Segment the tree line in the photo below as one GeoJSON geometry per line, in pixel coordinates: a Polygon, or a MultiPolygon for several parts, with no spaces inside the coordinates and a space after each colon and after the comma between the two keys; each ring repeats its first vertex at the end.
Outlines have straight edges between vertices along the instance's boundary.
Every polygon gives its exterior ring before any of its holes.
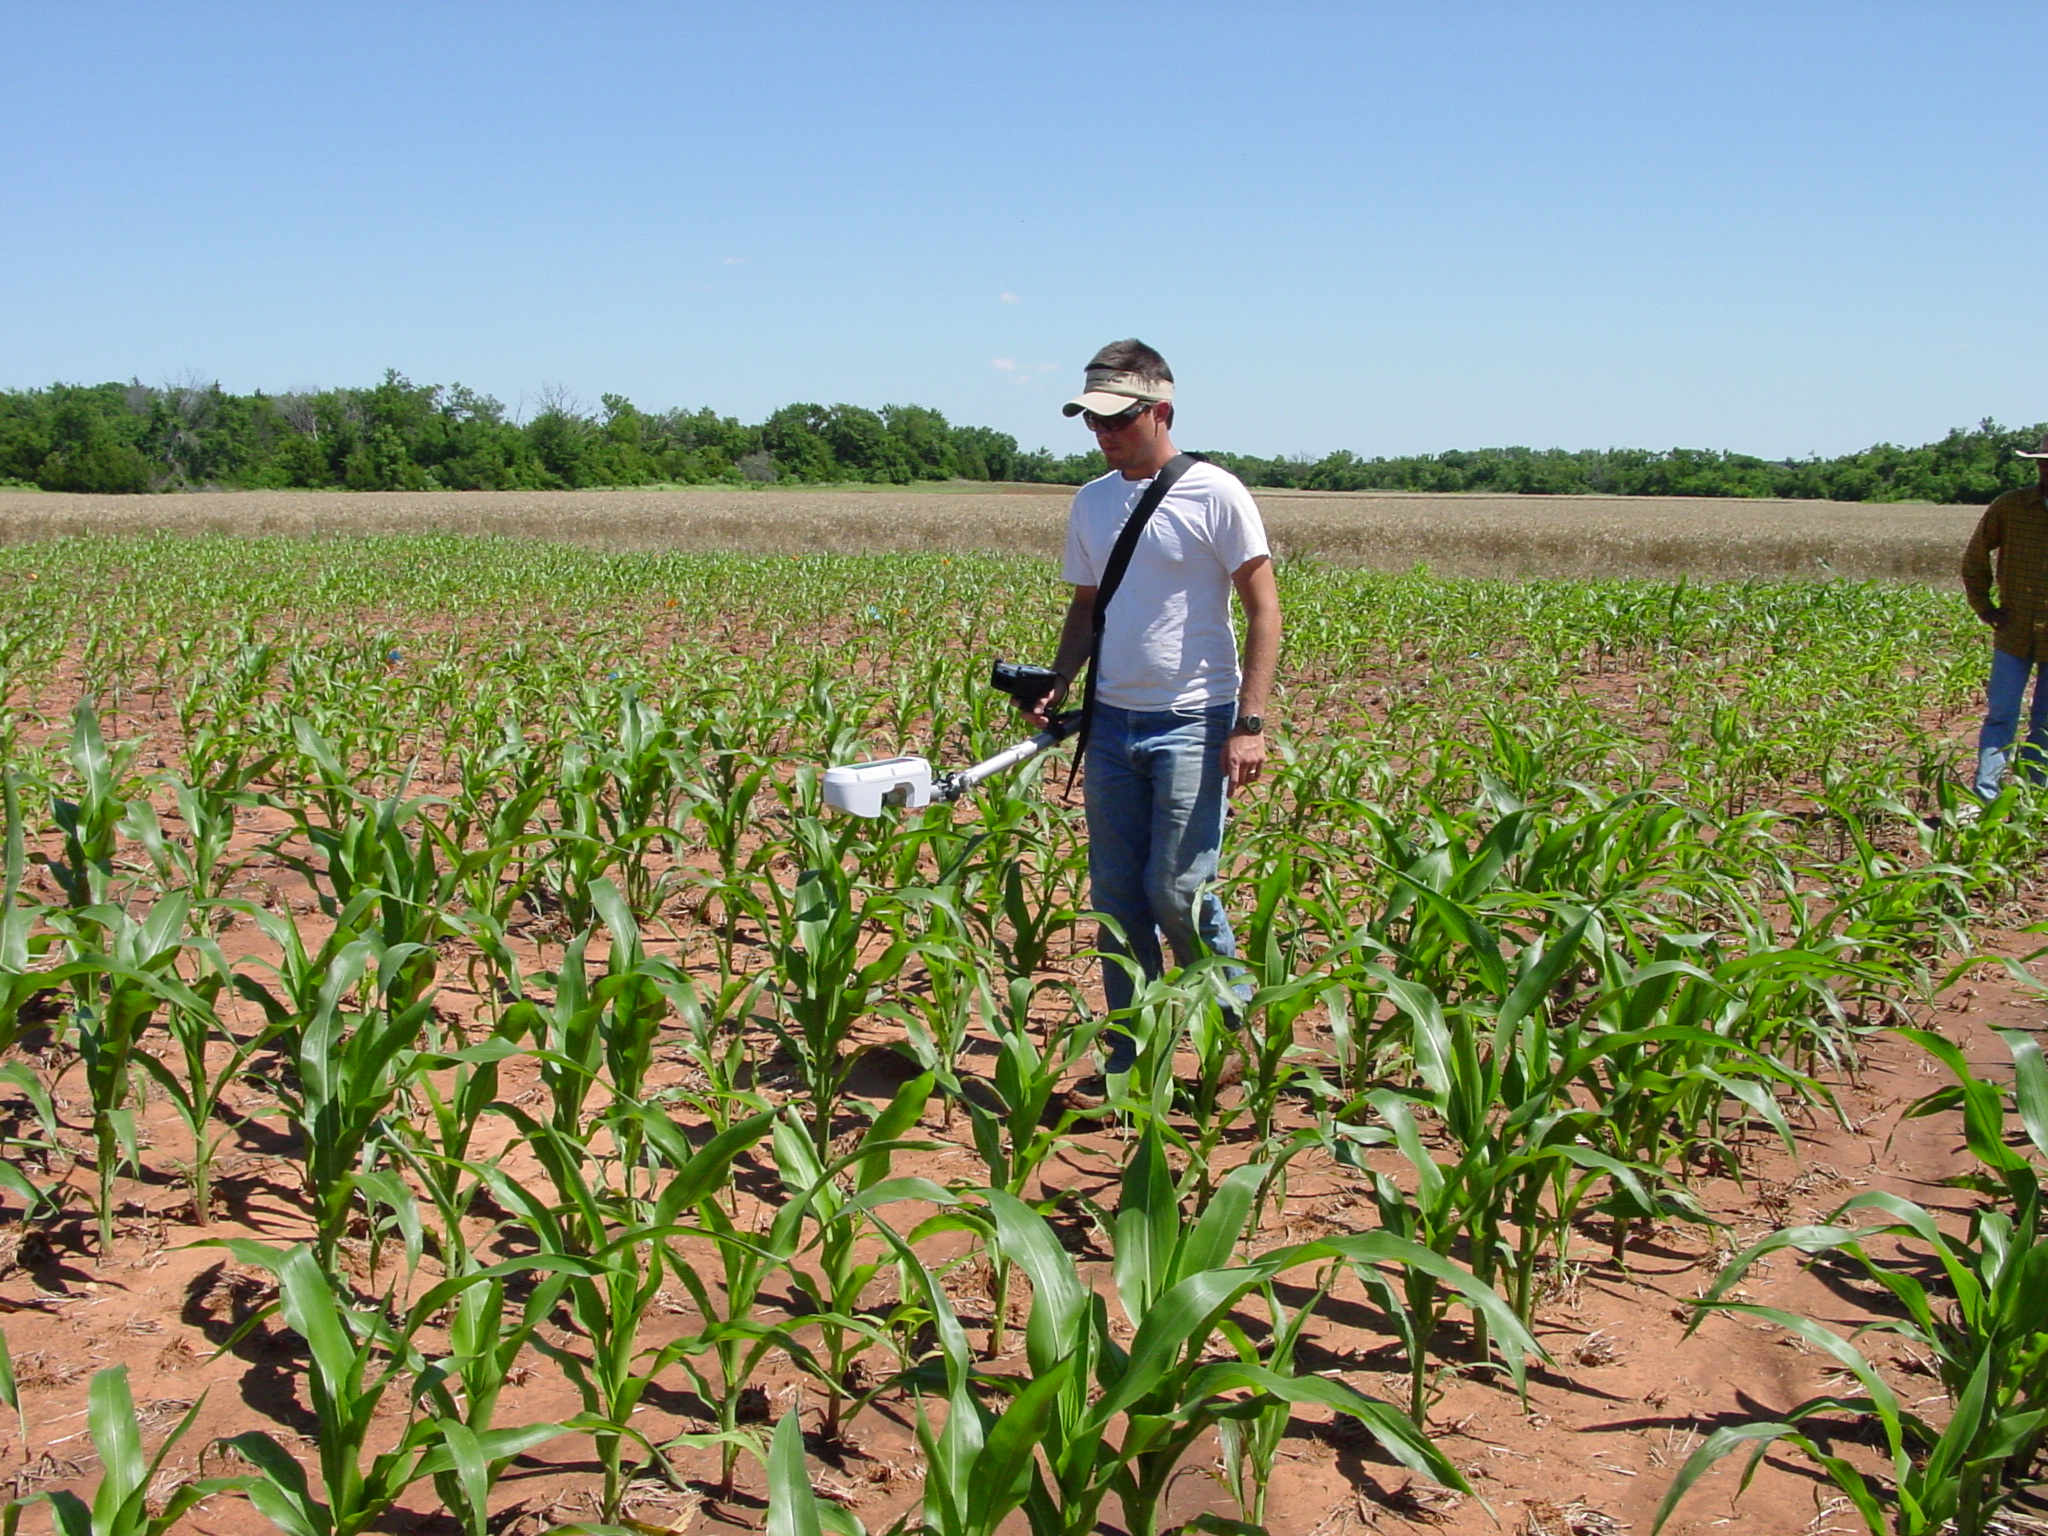
{"type": "MultiPolygon", "coordinates": [[[[563,489],[656,484],[977,481],[1077,484],[1105,470],[1100,454],[1022,450],[1009,433],[953,423],[930,407],[791,404],[752,426],[710,410],[647,412],[609,393],[595,412],[553,392],[527,420],[514,420],[500,401],[462,386],[416,385],[392,370],[375,387],[236,396],[214,384],[153,387],[136,382],[0,391],[0,484],[97,493],[135,493],[199,488],[401,490],[563,489]]],[[[2014,430],[1987,420],[1918,448],[1883,444],[1835,459],[1772,460],[1712,450],[1538,450],[1516,447],[1367,459],[1343,450],[1317,459],[1209,453],[1255,488],[1753,497],[1980,503],[2034,476],[2013,451],[2037,442],[2042,426],[2014,430]]]]}

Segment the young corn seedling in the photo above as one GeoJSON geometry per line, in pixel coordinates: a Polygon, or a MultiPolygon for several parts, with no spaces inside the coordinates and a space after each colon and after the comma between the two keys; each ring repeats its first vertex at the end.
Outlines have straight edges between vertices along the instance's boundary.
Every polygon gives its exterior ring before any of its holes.
{"type": "MultiPolygon", "coordinates": [[[[1068,1142],[1079,1113],[1069,1108],[1056,1116],[1051,1111],[1059,1084],[1087,1057],[1108,1020],[1088,1017],[1070,983],[1037,982],[1019,976],[1008,983],[1008,1005],[996,1025],[997,1051],[993,1072],[962,1097],[974,1148],[985,1167],[986,1185],[1023,1199],[1050,1158],[1068,1142]],[[1041,1046],[1030,1005],[1041,991],[1063,992],[1071,1006],[1060,1007],[1045,1028],[1041,1046]]],[[[989,1348],[993,1356],[1003,1352],[1007,1330],[1011,1268],[1006,1256],[990,1253],[992,1299],[989,1348]]]]}
{"type": "MultiPolygon", "coordinates": [[[[806,1324],[819,1324],[858,1334],[865,1325],[841,1313],[823,1313],[808,1317],[770,1317],[763,1305],[763,1289],[775,1275],[787,1271],[800,1247],[810,1199],[787,1200],[766,1219],[764,1231],[744,1232],[712,1186],[698,1189],[691,1206],[696,1220],[678,1231],[710,1242],[715,1263],[690,1261],[671,1248],[667,1262],[696,1305],[699,1327],[661,1347],[647,1373],[651,1377],[672,1364],[680,1366],[701,1400],[710,1407],[717,1426],[712,1435],[682,1437],[678,1443],[720,1446],[720,1498],[733,1496],[739,1451],[758,1446],[750,1432],[742,1428],[742,1412],[756,1373],[769,1354],[777,1349],[810,1374],[824,1380],[832,1374],[796,1336],[806,1324]]],[[[682,1138],[671,1127],[665,1132],[650,1122],[649,1139],[682,1138]]]]}
{"type": "Polygon", "coordinates": [[[820,1166],[806,1137],[786,1119],[777,1124],[773,1145],[791,1205],[808,1214],[812,1235],[790,1256],[787,1271],[820,1337],[812,1354],[827,1398],[821,1433],[837,1438],[845,1408],[861,1399],[854,1372],[861,1356],[887,1336],[890,1319],[871,1314],[864,1297],[885,1262],[881,1256],[864,1260],[858,1251],[868,1214],[884,1204],[911,1198],[949,1206],[956,1197],[927,1179],[889,1177],[896,1150],[933,1150],[944,1144],[903,1139],[916,1125],[935,1085],[929,1072],[906,1084],[877,1116],[854,1149],[831,1168],[820,1166]],[[851,1188],[841,1186],[841,1173],[852,1172],[851,1188]]]}
{"type": "MultiPolygon", "coordinates": [[[[2048,1236],[2043,1224],[2042,1167],[2008,1142],[2004,1089],[1973,1074],[1960,1050],[1938,1035],[1916,1029],[1898,1031],[1947,1065],[1957,1082],[1910,1107],[1909,1115],[1961,1109],[1967,1145],[1988,1176],[1983,1181],[1998,1203],[1976,1208],[1961,1240],[1943,1231],[1932,1212],[1882,1190],[1845,1201],[1822,1225],[1773,1233],[1733,1259],[1698,1306],[1693,1328],[1712,1310],[1754,1316],[1777,1325],[1834,1358],[1864,1389],[1860,1396],[1824,1395],[1796,1405],[1779,1419],[1723,1427],[1705,1441],[1681,1469],[1657,1511],[1659,1528],[1698,1478],[1718,1460],[1745,1444],[1752,1449],[1743,1487],[1772,1443],[1782,1439],[1807,1455],[1848,1499],[1873,1536],[1986,1536],[2019,1495],[2038,1486],[2038,1461],[2048,1442],[2048,1236]],[[1863,1331],[1896,1333],[1930,1353],[1950,1401],[1949,1422],[1938,1427],[1904,1406],[1855,1344],[1824,1325],[1781,1309],[1721,1300],[1760,1258],[1788,1248],[1807,1254],[1842,1254],[1894,1297],[1905,1316],[1872,1323],[1863,1331]],[[1820,1413],[1850,1413],[1877,1420],[1893,1476],[1889,1496],[1846,1459],[1825,1451],[1803,1425],[1820,1413]],[[1908,1266],[1866,1248],[1875,1237],[1903,1240],[1930,1262],[1908,1266]],[[1844,1221],[1868,1212],[1879,1218],[1866,1226],[1844,1221]]],[[[2001,1031],[2016,1065],[2011,1095],[2026,1139],[2038,1158],[2048,1158],[2048,1075],[2037,1040],[2021,1031],[2001,1031]]]]}
{"type": "Polygon", "coordinates": [[[331,894],[322,895],[322,912],[338,922],[342,913],[354,909],[358,897],[371,898],[362,917],[388,955],[411,955],[402,972],[384,978],[384,990],[399,1007],[413,1004],[430,984],[435,970],[433,947],[441,940],[462,932],[447,911],[461,880],[461,870],[445,870],[436,861],[434,837],[417,835],[409,828],[427,806],[447,803],[434,796],[405,798],[402,792],[371,803],[328,826],[300,816],[302,831],[319,856],[311,859],[280,853],[283,862],[299,870],[317,890],[324,884],[331,894]]]}
{"type": "MultiPolygon", "coordinates": [[[[665,1457],[631,1422],[636,1407],[678,1346],[649,1351],[640,1342],[643,1326],[671,1274],[689,1288],[707,1319],[713,1315],[704,1282],[671,1246],[690,1213],[717,1209],[715,1195],[728,1181],[732,1159],[769,1132],[773,1116],[761,1113],[720,1133],[699,1150],[664,1115],[621,1103],[612,1119],[636,1118],[639,1134],[663,1163],[651,1205],[632,1212],[584,1179],[585,1148],[547,1123],[536,1122],[507,1107],[562,1196],[558,1206],[496,1164],[482,1171],[494,1194],[532,1233],[542,1253],[577,1261],[562,1290],[569,1323],[587,1352],[579,1354],[535,1333],[533,1346],[558,1365],[580,1396],[603,1472],[601,1519],[615,1522],[636,1467],[627,1464],[625,1442],[634,1439],[658,1469],[668,1474],[665,1457]]],[[[738,1442],[738,1398],[752,1369],[749,1363],[721,1407],[720,1433],[709,1438],[732,1450],[738,1442]]],[[[751,1322],[761,1282],[779,1263],[751,1275],[734,1308],[737,1318],[751,1322]]]]}
{"type": "Polygon", "coordinates": [[[608,845],[614,851],[624,879],[624,895],[630,912],[651,916],[660,903],[661,883],[645,856],[657,841],[674,839],[675,804],[685,793],[686,777],[680,733],[631,686],[620,687],[614,741],[599,744],[591,763],[604,782],[595,799],[608,845]]]}
{"type": "MultiPolygon", "coordinates": [[[[1272,1478],[1291,1417],[1290,1405],[1280,1399],[1254,1399],[1245,1411],[1228,1413],[1217,1421],[1220,1481],[1237,1507],[1240,1521],[1251,1530],[1265,1530],[1267,1501],[1272,1478]]],[[[1278,1298],[1277,1287],[1269,1283],[1257,1290],[1273,1325],[1264,1366],[1283,1375],[1294,1374],[1293,1357],[1305,1325],[1333,1286],[1343,1267],[1332,1262],[1326,1265],[1309,1299],[1290,1313],[1278,1298]]],[[[1246,1365],[1260,1365],[1260,1349],[1243,1330],[1228,1320],[1218,1326],[1246,1365]]]]}
{"type": "MultiPolygon", "coordinates": [[[[1057,1516],[1047,1517],[1051,1501],[1036,1460],[1038,1448],[1048,1436],[1077,1362],[1068,1358],[1023,1383],[988,1377],[978,1366],[947,1293],[907,1241],[887,1225],[876,1225],[894,1251],[908,1291],[914,1283],[931,1320],[943,1373],[946,1408],[944,1429],[934,1430],[924,1397],[925,1372],[905,1371],[905,1378],[917,1391],[917,1436],[926,1464],[921,1500],[892,1527],[887,1536],[992,1536],[1026,1501],[1034,1501],[1030,1524],[1034,1533],[1055,1529],[1057,1516]],[[1013,1393],[999,1413],[986,1400],[999,1391],[1013,1393]]],[[[802,1466],[800,1442],[780,1477],[770,1467],[771,1520],[777,1507],[796,1512],[809,1489],[797,1479],[802,1466]]]]}
{"type": "Polygon", "coordinates": [[[315,1247],[322,1265],[332,1268],[336,1249],[354,1216],[356,1197],[386,1155],[392,1106],[423,1065],[417,1049],[432,1005],[430,996],[421,995],[420,966],[434,964],[433,952],[413,943],[387,946],[372,938],[353,938],[335,950],[310,1012],[291,1037],[293,1082],[279,1086],[279,1100],[302,1137],[307,1192],[315,1214],[315,1247]]]}
{"type": "Polygon", "coordinates": [[[120,829],[128,809],[119,792],[139,746],[135,742],[109,746],[101,732],[93,698],[82,696],[72,714],[72,734],[65,753],[76,778],[75,800],[52,795],[51,816],[62,836],[62,859],[42,859],[62,891],[67,905],[81,911],[108,902],[120,829]]]}
{"type": "MultiPolygon", "coordinates": [[[[448,1367],[431,1367],[414,1341],[426,1322],[475,1287],[491,1285],[510,1272],[553,1269],[574,1272],[576,1265],[557,1259],[525,1260],[441,1282],[427,1291],[393,1322],[383,1308],[361,1309],[304,1245],[285,1252],[246,1239],[214,1239],[241,1261],[275,1273],[280,1291],[274,1308],[307,1345],[309,1361],[306,1378],[319,1431],[314,1449],[322,1486],[316,1497],[301,1461],[265,1431],[247,1431],[223,1441],[255,1470],[247,1485],[250,1501],[287,1536],[357,1536],[380,1520],[405,1491],[422,1480],[453,1472],[458,1495],[472,1504],[465,1524],[480,1531],[483,1512],[473,1504],[488,1492],[489,1467],[566,1431],[567,1425],[549,1423],[497,1429],[464,1422],[443,1387],[448,1367]],[[380,1407],[395,1391],[406,1397],[406,1415],[395,1446],[372,1454],[380,1407]]],[[[265,1307],[235,1335],[257,1325],[274,1309],[265,1307]]]]}
{"type": "Polygon", "coordinates": [[[496,1105],[502,1062],[523,1053],[503,1022],[491,1036],[473,1045],[459,1046],[445,1038],[443,1025],[430,1015],[423,1023],[422,1045],[406,1086],[414,1102],[414,1113],[392,1117],[393,1150],[407,1165],[434,1208],[439,1227],[438,1250],[445,1270],[452,1275],[472,1268],[471,1249],[478,1246],[465,1227],[484,1184],[470,1155],[478,1129],[496,1105]]]}
{"type": "Polygon", "coordinates": [[[1132,1536],[1155,1536],[1159,1503],[1177,1466],[1200,1434],[1230,1413],[1255,1413],[1269,1401],[1319,1404],[1357,1419],[1393,1458],[1430,1479],[1469,1492],[1457,1468],[1404,1413],[1334,1380],[1276,1369],[1270,1361],[1206,1360],[1210,1344],[1242,1297],[1286,1270],[1308,1263],[1418,1265],[1460,1289],[1491,1322],[1520,1382],[1523,1355],[1542,1352],[1500,1298],[1455,1265],[1414,1243],[1375,1233],[1290,1247],[1243,1264],[1232,1263],[1265,1170],[1249,1164],[1226,1176],[1194,1223],[1182,1216],[1157,1132],[1148,1129],[1126,1174],[1114,1226],[1114,1295],[1137,1331],[1127,1352],[1109,1331],[1105,1297],[1090,1291],[1046,1222],[1013,1197],[992,1190],[985,1196],[998,1246],[1027,1271],[1034,1296],[1025,1339],[1032,1378],[1067,1370],[1041,1444],[1046,1471],[1025,1505],[1036,1536],[1081,1536],[1095,1527],[1103,1500],[1114,1491],[1132,1536]]]}
{"type": "Polygon", "coordinates": [[[922,915],[922,932],[904,956],[915,955],[923,972],[924,987],[908,994],[907,1004],[887,1004],[877,1012],[902,1022],[910,1055],[946,1090],[949,1109],[962,1092],[956,1064],[967,1047],[977,1013],[985,1019],[995,1013],[989,980],[948,890],[914,887],[899,891],[907,915],[922,915]]]}
{"type": "Polygon", "coordinates": [[[89,1389],[87,1416],[92,1443],[101,1465],[101,1475],[88,1503],[72,1492],[53,1490],[10,1501],[0,1512],[0,1532],[15,1536],[20,1515],[32,1503],[48,1502],[58,1536],[162,1536],[202,1502],[218,1494],[247,1487],[249,1478],[227,1477],[181,1482],[157,1505],[152,1492],[165,1459],[190,1428],[202,1405],[195,1402],[161,1443],[154,1457],[144,1460],[136,1412],[125,1365],[96,1372],[89,1389]]]}
{"type": "Polygon", "coordinates": [[[819,1161],[828,1160],[832,1118],[858,1055],[849,1048],[856,1026],[894,986],[913,944],[900,935],[900,912],[894,902],[874,893],[857,902],[854,885],[839,863],[836,851],[820,837],[812,839],[814,852],[824,852],[824,861],[802,872],[793,890],[776,889],[778,923],[773,945],[775,964],[784,981],[775,1033],[793,1059],[803,1083],[808,1124],[819,1161]],[[876,919],[890,925],[891,941],[874,958],[862,959],[867,926],[876,919]]]}
{"type": "Polygon", "coordinates": [[[174,966],[184,946],[189,901],[183,893],[171,893],[154,904],[146,918],[138,921],[123,906],[93,906],[52,918],[73,957],[67,967],[73,991],[72,1035],[83,1061],[92,1108],[100,1247],[103,1254],[113,1245],[114,1185],[123,1166],[137,1161],[136,1134],[130,1100],[143,1032],[166,1000],[203,1010],[204,1004],[179,981],[174,966]]]}
{"type": "Polygon", "coordinates": [[[220,1017],[217,1004],[221,993],[232,986],[233,969],[209,936],[184,941],[199,959],[202,973],[188,985],[167,970],[155,973],[154,985],[164,1005],[162,1021],[175,1053],[176,1063],[143,1050],[136,1052],[136,1061],[163,1090],[191,1138],[190,1178],[195,1224],[206,1225],[212,1218],[212,1167],[217,1149],[227,1133],[213,1130],[214,1117],[228,1088],[245,1072],[252,1057],[268,1045],[284,1026],[270,1023],[245,1037],[234,1036],[220,1017]],[[227,1048],[216,1066],[209,1058],[216,1044],[227,1048]]]}

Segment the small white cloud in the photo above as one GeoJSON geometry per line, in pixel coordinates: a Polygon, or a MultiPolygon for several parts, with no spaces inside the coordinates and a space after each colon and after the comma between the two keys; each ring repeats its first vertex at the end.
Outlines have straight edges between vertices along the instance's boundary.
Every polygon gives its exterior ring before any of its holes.
{"type": "Polygon", "coordinates": [[[1060,365],[1046,362],[1032,363],[1021,362],[1013,358],[992,358],[992,366],[998,370],[1010,374],[1012,383],[1028,386],[1035,386],[1041,381],[1039,376],[1058,371],[1060,365]]]}
{"type": "Polygon", "coordinates": [[[1011,292],[1004,292],[999,295],[999,302],[1008,305],[1022,304],[1023,300],[1021,295],[1011,292]]]}
{"type": "Polygon", "coordinates": [[[723,265],[735,266],[748,264],[749,258],[729,255],[722,258],[723,265]]]}

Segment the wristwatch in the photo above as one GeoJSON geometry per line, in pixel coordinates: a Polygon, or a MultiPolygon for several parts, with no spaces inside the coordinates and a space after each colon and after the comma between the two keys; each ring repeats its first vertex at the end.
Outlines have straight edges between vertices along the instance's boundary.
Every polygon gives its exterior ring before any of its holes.
{"type": "Polygon", "coordinates": [[[1263,733],[1264,719],[1258,715],[1242,715],[1237,719],[1234,729],[1234,734],[1257,736],[1263,733]]]}

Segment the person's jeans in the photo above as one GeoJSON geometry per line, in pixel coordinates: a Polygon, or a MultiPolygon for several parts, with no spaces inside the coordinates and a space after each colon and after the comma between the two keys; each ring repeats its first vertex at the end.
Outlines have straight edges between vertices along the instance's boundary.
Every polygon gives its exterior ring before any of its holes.
{"type": "MultiPolygon", "coordinates": [[[[1236,704],[1229,702],[1199,711],[1133,712],[1097,703],[1086,743],[1085,794],[1093,907],[1116,921],[1127,938],[1128,949],[1105,928],[1100,943],[1106,953],[1128,953],[1148,979],[1162,973],[1161,934],[1177,964],[1185,965],[1205,953],[1235,956],[1235,943],[1223,906],[1211,886],[1218,864],[1228,802],[1221,750],[1235,723],[1236,704]]],[[[1122,963],[1105,959],[1103,977],[1106,1004],[1112,1011],[1131,1006],[1133,983],[1122,963]]],[[[1126,1031],[1112,1030],[1105,1035],[1108,1072],[1127,1071],[1135,1057],[1136,1043],[1126,1031]]]]}
{"type": "MultiPolygon", "coordinates": [[[[1994,647],[1985,718],[1980,735],[1975,791],[1981,800],[1989,801],[1997,797],[2017,733],[2020,711],[2030,673],[2035,671],[2035,664],[1994,647]]],[[[2036,785],[2048,778],[2048,681],[2037,675],[2029,714],[2027,742],[2018,755],[2026,779],[2036,785]]]]}

